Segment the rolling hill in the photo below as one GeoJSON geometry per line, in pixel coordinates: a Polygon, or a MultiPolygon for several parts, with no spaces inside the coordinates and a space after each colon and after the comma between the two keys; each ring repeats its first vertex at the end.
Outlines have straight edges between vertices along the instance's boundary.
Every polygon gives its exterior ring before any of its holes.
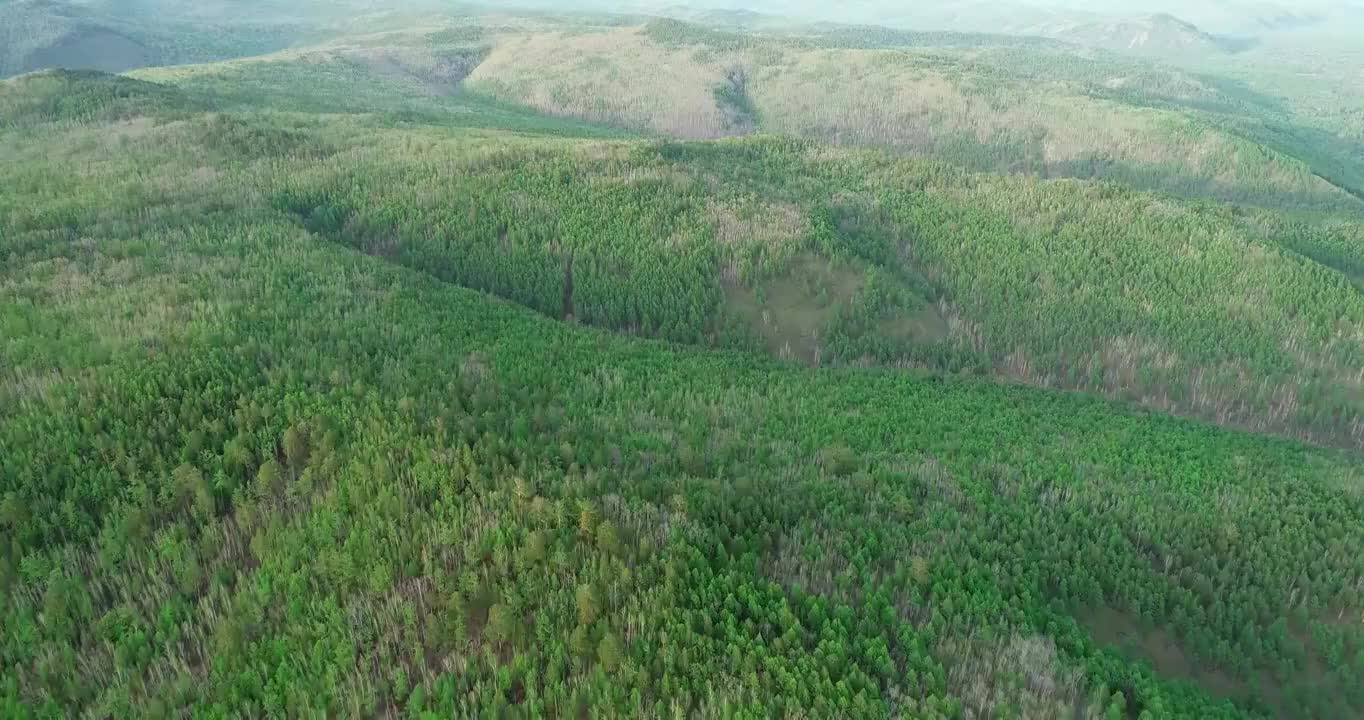
{"type": "MultiPolygon", "coordinates": [[[[348,155],[346,163],[300,162],[274,181],[277,203],[321,234],[520,302],[550,315],[677,341],[750,347],[811,363],[905,365],[1000,376],[1046,387],[1082,389],[1233,425],[1352,445],[1362,441],[1358,328],[1364,325],[1357,288],[1364,264],[1355,223],[1314,224],[1268,211],[1231,212],[1108,187],[1023,176],[991,179],[878,151],[756,138],[708,146],[660,142],[649,153],[562,153],[563,145],[541,148],[571,166],[593,168],[606,185],[556,186],[548,174],[481,173],[475,184],[422,165],[395,162],[391,153],[348,155]],[[416,203],[402,188],[440,178],[426,200],[416,203]],[[510,247],[521,248],[512,275],[498,256],[510,247]],[[1309,312],[1300,309],[1306,297],[1332,298],[1309,312]],[[491,214],[466,216],[455,209],[471,203],[491,214]],[[1227,308],[1228,315],[1199,316],[1208,307],[1227,308]],[[581,216],[573,208],[596,204],[602,210],[581,216]],[[656,281],[640,273],[659,266],[656,281]],[[659,178],[641,185],[626,178],[659,178]]],[[[409,39],[393,37],[222,65],[141,73],[143,77],[173,82],[204,106],[258,102],[313,112],[402,110],[401,119],[480,127],[536,127],[481,84],[498,62],[481,33],[460,30],[415,53],[409,39]]]]}
{"type": "Polygon", "coordinates": [[[1045,36],[1120,52],[1132,52],[1163,56],[1178,54],[1203,54],[1231,49],[1233,45],[1227,41],[1202,32],[1198,27],[1169,14],[1150,15],[1109,20],[1075,21],[1034,26],[1023,30],[1023,34],[1045,36]]]}
{"type": "Polygon", "coordinates": [[[1256,204],[1359,212],[1357,169],[1345,175],[1327,170],[1330,160],[1311,155],[1296,156],[1255,141],[1266,133],[1264,121],[1245,116],[1269,117],[1287,135],[1299,134],[1267,97],[1178,71],[1160,72],[1118,61],[1092,61],[1068,51],[989,44],[989,38],[904,34],[856,27],[791,39],[732,34],[669,20],[637,28],[605,28],[564,32],[492,32],[486,60],[468,77],[469,88],[551,114],[689,138],[713,138],[758,130],[843,144],[880,146],[947,159],[967,167],[1065,177],[1105,178],[1183,195],[1252,202],[1256,204]],[[666,94],[653,82],[657,67],[667,67],[666,94]]]}
{"type": "Polygon", "coordinates": [[[172,0],[8,0],[0,5],[0,78],[53,68],[118,72],[149,66],[194,63],[257,55],[326,36],[353,14],[372,18],[373,4],[363,0],[350,3],[274,3],[261,0],[219,0],[188,4],[172,0]],[[318,18],[324,8],[330,13],[318,18]]]}
{"type": "Polygon", "coordinates": [[[1342,718],[1364,713],[1364,248],[1349,138],[1306,122],[1295,104],[1228,79],[1044,40],[748,19],[748,33],[671,20],[537,13],[438,14],[374,14],[365,28],[309,24],[310,41],[246,57],[133,71],[43,70],[0,82],[0,604],[0,716],[715,717],[1342,718]]]}

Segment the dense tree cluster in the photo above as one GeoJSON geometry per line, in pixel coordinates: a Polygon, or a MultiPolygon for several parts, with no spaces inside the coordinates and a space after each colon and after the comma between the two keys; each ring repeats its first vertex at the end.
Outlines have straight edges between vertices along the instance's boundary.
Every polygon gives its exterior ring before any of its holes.
{"type": "Polygon", "coordinates": [[[1112,186],[969,175],[940,164],[909,161],[869,152],[838,153],[794,140],[550,146],[532,142],[472,154],[468,144],[432,140],[420,156],[406,143],[402,162],[387,149],[341,155],[272,183],[274,207],[295,215],[313,232],[458,284],[484,290],[556,317],[670,340],[736,347],[762,346],[818,363],[914,364],[952,372],[1001,373],[1040,385],[1088,390],[1224,423],[1353,445],[1364,439],[1357,368],[1364,367],[1364,299],[1356,284],[1362,257],[1350,225],[1297,221],[1278,214],[1207,204],[1185,204],[1112,186]]]}
{"type": "Polygon", "coordinates": [[[192,107],[189,100],[174,89],[165,86],[92,71],[53,70],[27,76],[18,80],[0,83],[0,128],[20,128],[34,124],[61,121],[85,122],[118,120],[151,114],[161,114],[182,107],[192,107]]]}
{"type": "Polygon", "coordinates": [[[278,222],[253,228],[205,226],[189,246],[157,243],[178,264],[237,257],[234,270],[185,297],[250,299],[252,312],[193,315],[191,340],[151,356],[135,348],[94,369],[97,384],[60,379],[5,418],[3,442],[26,453],[5,461],[6,523],[17,531],[5,558],[9,711],[86,708],[117,716],[137,707],[256,713],[468,712],[515,706],[530,714],[593,707],[628,714],[810,711],[820,715],[957,715],[969,707],[1007,713],[977,683],[1006,684],[985,662],[1016,635],[1051,637],[1060,666],[1080,667],[1084,682],[1037,701],[1081,708],[1140,708],[1155,717],[1271,712],[1285,702],[1334,718],[1358,701],[1360,507],[1331,482],[1358,483],[1357,467],[1295,447],[1122,412],[1102,403],[981,384],[856,371],[814,375],[734,355],[681,352],[569,328],[312,239],[278,222]],[[1238,677],[1236,706],[1217,703],[1192,685],[1170,683],[1098,646],[1075,618],[1106,605],[1173,633],[1192,660],[1238,677]],[[35,464],[66,485],[31,486],[35,464]]]}

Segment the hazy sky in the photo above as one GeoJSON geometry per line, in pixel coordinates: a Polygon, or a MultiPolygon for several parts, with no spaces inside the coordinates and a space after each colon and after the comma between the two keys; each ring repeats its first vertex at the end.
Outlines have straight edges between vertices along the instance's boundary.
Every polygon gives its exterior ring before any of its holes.
{"type": "MultiPolygon", "coordinates": [[[[1364,17],[1364,0],[676,0],[586,0],[595,8],[677,14],[680,7],[719,9],[749,9],[759,12],[845,22],[916,26],[923,29],[947,29],[985,31],[1019,31],[1031,25],[1067,20],[1098,19],[1166,13],[1200,26],[1205,31],[1219,33],[1256,33],[1345,16],[1364,17]]],[[[525,0],[542,7],[584,8],[584,0],[525,0]]]]}

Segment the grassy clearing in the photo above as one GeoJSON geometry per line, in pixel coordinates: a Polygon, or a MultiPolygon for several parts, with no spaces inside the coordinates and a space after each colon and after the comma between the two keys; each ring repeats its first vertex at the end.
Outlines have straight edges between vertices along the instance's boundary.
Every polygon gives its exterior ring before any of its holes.
{"type": "Polygon", "coordinates": [[[1252,659],[1240,658],[1224,666],[1192,652],[1168,629],[1154,626],[1129,613],[1105,607],[1080,613],[1082,623],[1092,631],[1097,642],[1113,647],[1125,656],[1148,662],[1163,676],[1187,680],[1201,687],[1214,696],[1272,708],[1277,716],[1291,716],[1297,712],[1300,693],[1307,687],[1307,692],[1333,694],[1343,690],[1335,685],[1342,679],[1331,673],[1314,655],[1336,630],[1330,626],[1338,624],[1338,617],[1305,622],[1300,619],[1282,622],[1269,629],[1263,642],[1284,647],[1300,658],[1300,662],[1288,672],[1273,673],[1256,670],[1252,659]]]}
{"type": "MultiPolygon", "coordinates": [[[[1128,614],[1109,608],[1102,608],[1081,614],[1084,625],[1093,632],[1096,642],[1114,647],[1127,656],[1149,662],[1163,676],[1187,680],[1201,686],[1214,696],[1224,698],[1245,698],[1250,694],[1248,684],[1221,670],[1204,668],[1183,649],[1172,634],[1157,628],[1144,628],[1139,621],[1128,614]]],[[[1261,690],[1269,697],[1281,701],[1279,690],[1275,684],[1261,690]]]]}
{"type": "Polygon", "coordinates": [[[727,311],[737,314],[761,338],[763,346],[781,359],[795,359],[814,365],[820,365],[831,323],[840,309],[850,303],[865,282],[865,270],[849,264],[833,262],[811,255],[801,255],[787,266],[782,276],[765,280],[750,288],[733,284],[726,289],[727,311]]]}

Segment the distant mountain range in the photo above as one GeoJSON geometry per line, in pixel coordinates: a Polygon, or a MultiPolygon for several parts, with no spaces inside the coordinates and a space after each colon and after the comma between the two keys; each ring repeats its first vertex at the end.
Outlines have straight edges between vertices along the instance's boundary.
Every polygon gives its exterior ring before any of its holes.
{"type": "MultiPolygon", "coordinates": [[[[914,29],[1040,35],[1113,49],[1143,51],[1206,49],[1231,50],[1241,46],[1227,37],[1245,38],[1315,26],[1364,26],[1364,4],[1356,0],[1306,0],[1292,3],[1275,0],[1212,0],[1196,3],[1156,0],[1141,3],[1139,9],[1119,0],[1043,0],[994,2],[983,0],[956,0],[908,5],[880,0],[851,0],[838,4],[812,0],[700,0],[684,3],[668,0],[590,0],[586,5],[601,9],[620,9],[668,15],[705,10],[746,11],[745,24],[753,22],[752,12],[835,22],[884,25],[914,29]]],[[[525,0],[521,4],[546,7],[558,4],[551,0],[525,0]]]]}
{"type": "Polygon", "coordinates": [[[1196,25],[1169,14],[1162,13],[1144,16],[1096,19],[1068,20],[1047,23],[1023,29],[1023,34],[1044,36],[1116,51],[1160,54],[1235,50],[1245,45],[1234,40],[1205,33],[1196,25]]]}
{"type": "MultiPolygon", "coordinates": [[[[585,0],[574,9],[627,11],[678,18],[731,29],[776,31],[804,21],[875,25],[920,31],[950,31],[1044,37],[1111,51],[1145,55],[1225,53],[1246,49],[1262,39],[1322,32],[1349,39],[1351,32],[1364,33],[1364,0],[1305,0],[1296,4],[1274,0],[1210,0],[1198,3],[1146,0],[1139,15],[1120,0],[949,0],[908,6],[886,0],[852,0],[834,4],[819,0],[692,0],[585,0]]],[[[279,49],[303,37],[300,27],[316,20],[343,23],[357,15],[391,8],[378,0],[340,0],[336,2],[265,0],[211,0],[195,3],[178,0],[13,0],[0,3],[0,77],[56,65],[116,72],[144,66],[220,59],[279,49]]],[[[564,10],[563,0],[512,0],[512,5],[564,10]]],[[[439,6],[438,0],[408,0],[401,6],[406,13],[439,6]]]]}
{"type": "Polygon", "coordinates": [[[1206,32],[1217,34],[1246,35],[1293,29],[1364,17],[1364,4],[1350,0],[1304,0],[1300,2],[1284,2],[1277,0],[1208,0],[1194,3],[1171,0],[1148,0],[1139,4],[1139,10],[1134,10],[1132,3],[1109,0],[1082,2],[1075,0],[1036,0],[1034,7],[1110,16],[1130,16],[1137,12],[1172,15],[1196,25],[1206,32]]]}

